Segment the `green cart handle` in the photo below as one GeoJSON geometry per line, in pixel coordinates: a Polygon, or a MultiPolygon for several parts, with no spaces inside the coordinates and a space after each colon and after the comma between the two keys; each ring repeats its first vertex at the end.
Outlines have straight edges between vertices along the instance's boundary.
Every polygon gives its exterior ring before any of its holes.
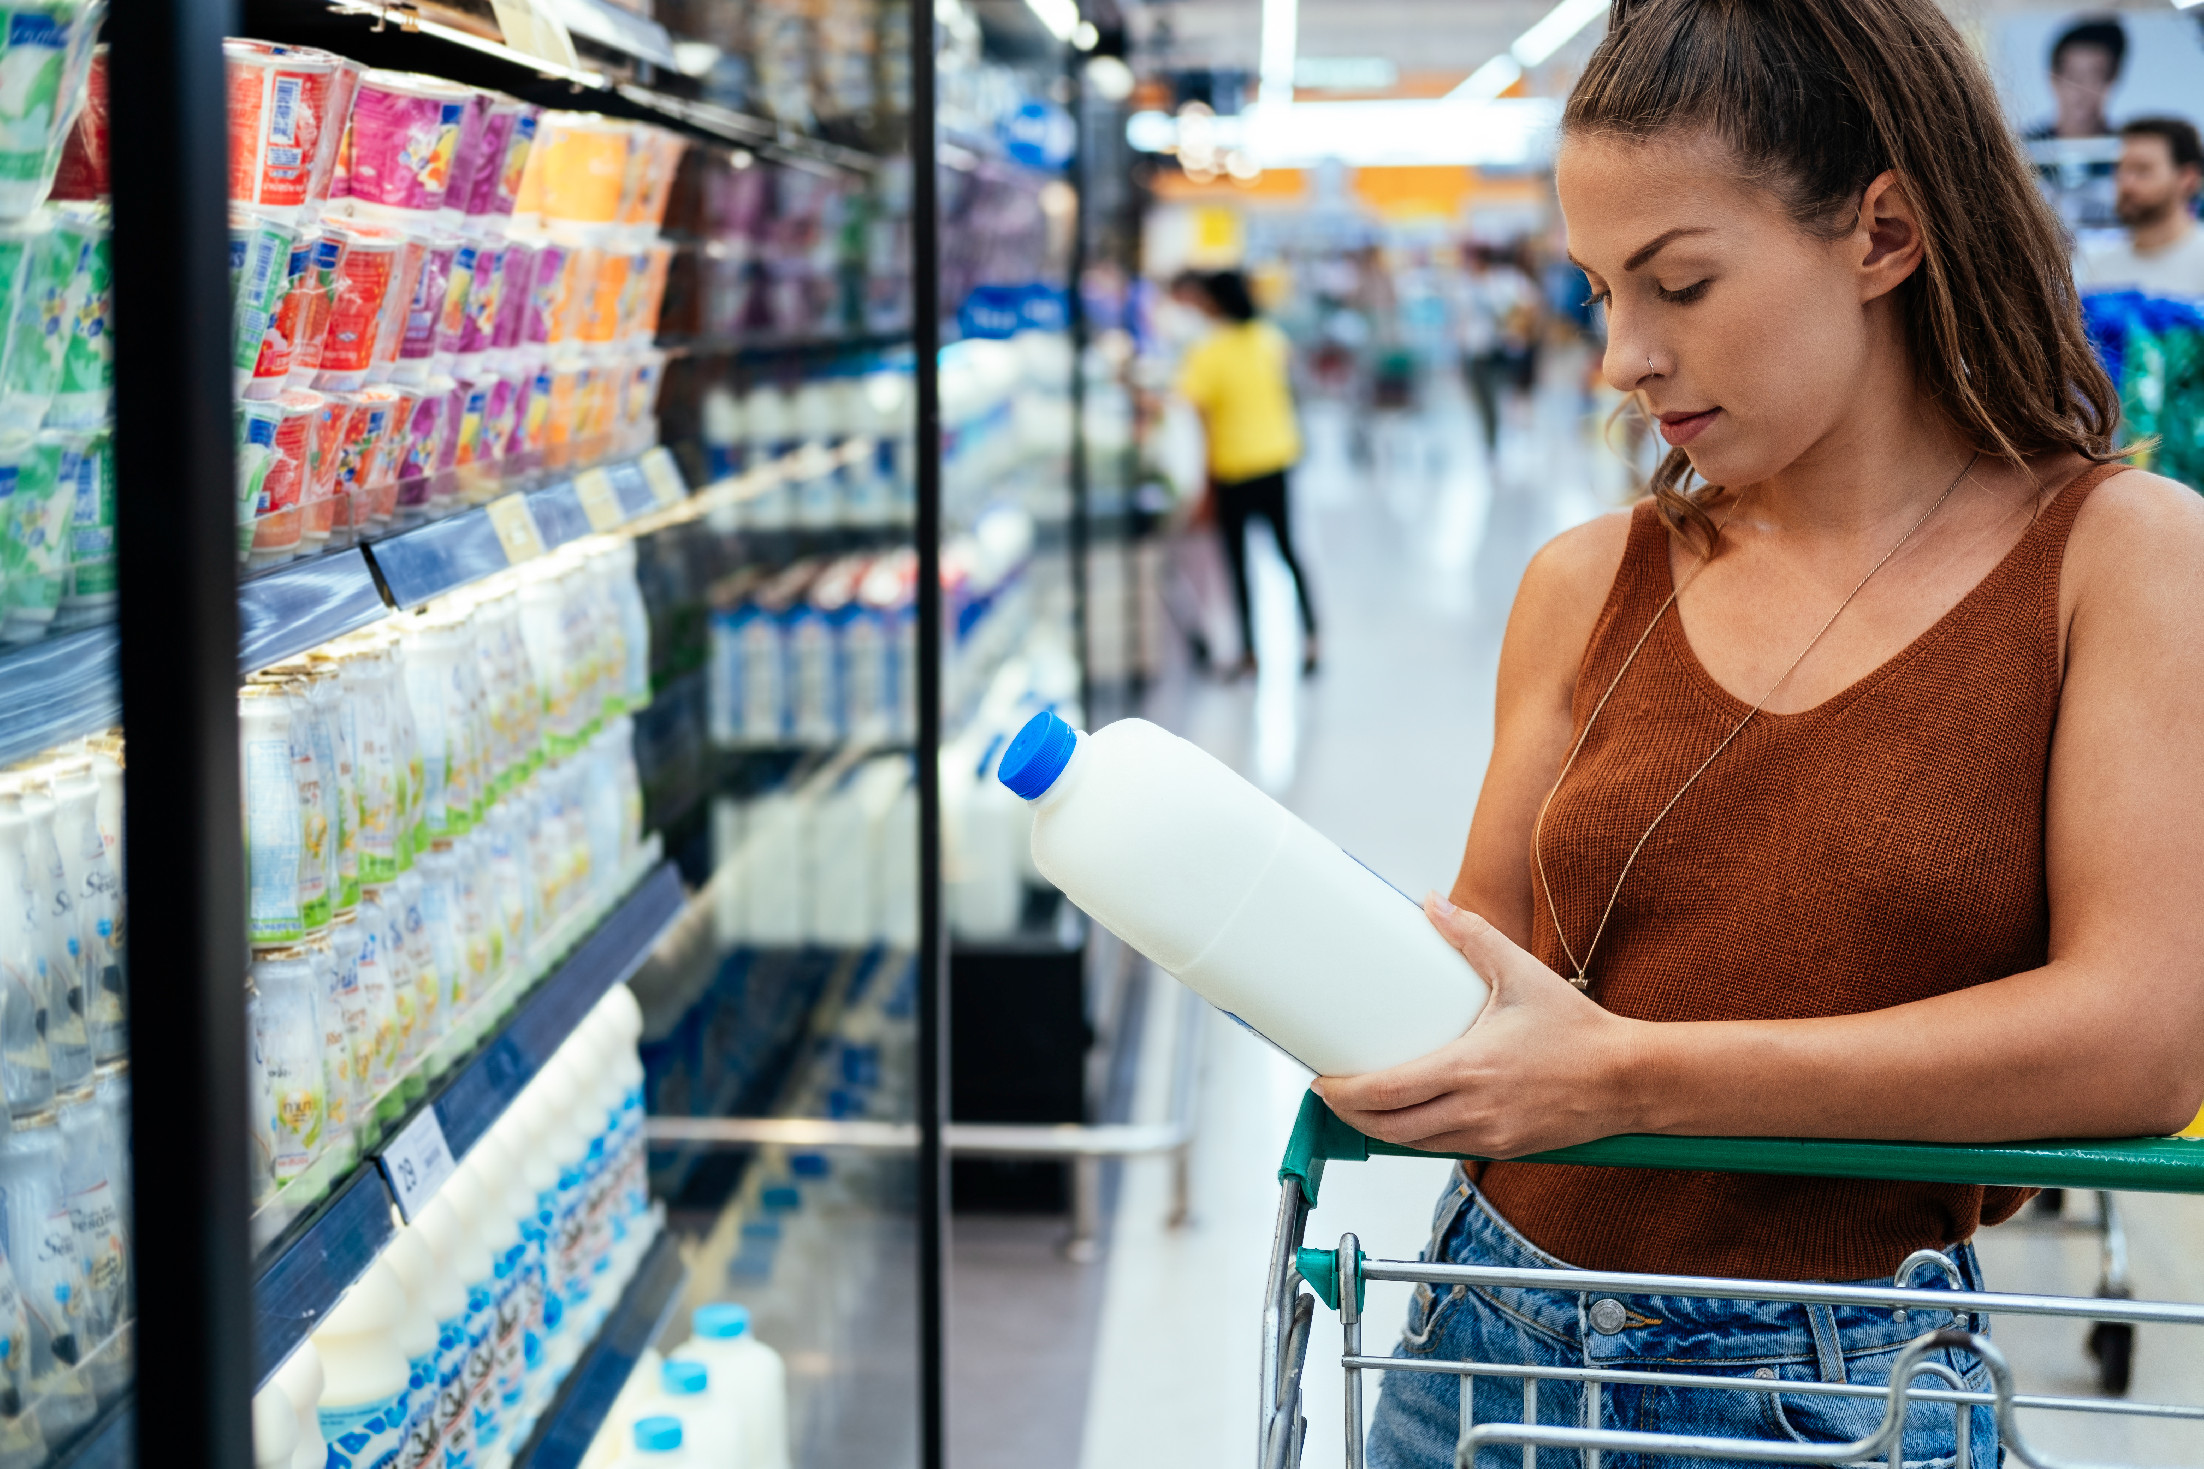
{"type": "MultiPolygon", "coordinates": [[[[2204,1140],[2183,1137],[2058,1141],[1987,1145],[1778,1138],[1686,1137],[1632,1133],[1526,1156],[1523,1161],[1618,1167],[1972,1184],[2034,1188],[2065,1187],[2171,1193],[2204,1193],[2204,1140]]],[[[1477,1158],[1466,1154],[1437,1154],[1368,1138],[1337,1118],[1318,1095],[1305,1094],[1278,1176],[1298,1180],[1308,1205],[1315,1207],[1327,1161],[1363,1161],[1374,1156],[1477,1158]]]]}

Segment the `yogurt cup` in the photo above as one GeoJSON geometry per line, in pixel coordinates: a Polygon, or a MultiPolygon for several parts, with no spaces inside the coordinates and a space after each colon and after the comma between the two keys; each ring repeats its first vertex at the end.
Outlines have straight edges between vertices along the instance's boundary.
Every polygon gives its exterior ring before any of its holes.
{"type": "Polygon", "coordinates": [[[450,279],[460,242],[457,236],[438,228],[429,230],[421,237],[422,260],[408,304],[394,375],[397,380],[416,382],[428,377],[437,354],[439,330],[445,311],[450,279]]]}
{"type": "Polygon", "coordinates": [[[295,326],[296,335],[287,386],[295,388],[311,387],[319,370],[351,241],[350,233],[334,226],[324,229],[313,256],[311,287],[304,298],[302,315],[295,326]]]}
{"type": "Polygon", "coordinates": [[[623,249],[596,249],[584,253],[594,255],[594,267],[586,284],[574,333],[577,340],[594,347],[608,345],[621,337],[621,307],[627,292],[633,258],[623,249]]]}
{"type": "Polygon", "coordinates": [[[233,38],[223,43],[227,77],[231,200],[266,211],[271,217],[293,220],[319,205],[311,195],[324,132],[343,125],[330,111],[338,59],[330,53],[233,38]]]}
{"type": "Polygon", "coordinates": [[[476,172],[463,210],[471,220],[502,221],[512,216],[527,158],[536,138],[541,109],[509,97],[495,96],[485,120],[482,165],[476,172]]]}
{"type": "Polygon", "coordinates": [[[287,268],[296,232],[293,225],[234,202],[229,211],[230,239],[230,277],[233,314],[233,367],[240,392],[251,380],[266,330],[287,285],[287,268]]]}
{"type": "Polygon", "coordinates": [[[43,638],[56,616],[67,562],[70,524],[74,513],[83,436],[42,433],[0,441],[0,643],[21,644],[43,638]]]}
{"type": "Polygon", "coordinates": [[[395,374],[415,299],[427,262],[429,238],[426,228],[418,226],[402,230],[397,269],[380,318],[370,382],[389,381],[395,374]]]}
{"type": "Polygon", "coordinates": [[[111,233],[108,205],[97,202],[70,202],[49,206],[54,219],[54,236],[64,250],[74,250],[75,263],[64,303],[67,339],[63,348],[59,373],[43,424],[50,429],[87,433],[105,426],[111,417],[113,372],[111,233]]]}
{"type": "Polygon", "coordinates": [[[490,342],[490,351],[503,352],[521,344],[541,241],[518,236],[507,238],[503,254],[495,317],[490,342]]]}
{"type": "MultiPolygon", "coordinates": [[[[468,305],[477,272],[483,268],[484,242],[476,238],[460,236],[446,280],[445,291],[435,330],[436,350],[442,360],[448,362],[461,349],[468,305]]],[[[494,252],[487,264],[494,271],[497,263],[494,252]]],[[[454,365],[454,375],[466,377],[454,365]]]]}
{"type": "Polygon", "coordinates": [[[593,114],[561,112],[545,115],[535,147],[541,154],[539,211],[545,222],[609,226],[619,220],[623,197],[629,190],[629,160],[639,128],[634,124],[593,114]]]}
{"type": "Polygon", "coordinates": [[[277,396],[285,389],[293,361],[295,340],[307,311],[306,296],[312,292],[314,255],[323,237],[318,225],[307,224],[294,236],[288,253],[282,290],[275,310],[270,314],[250,376],[239,392],[246,399],[269,399],[277,396]]]}
{"type": "Polygon", "coordinates": [[[395,229],[347,219],[331,219],[327,233],[343,245],[314,379],[317,390],[352,391],[368,384],[387,304],[396,287],[405,237],[395,229]]]}
{"type": "Polygon", "coordinates": [[[335,57],[336,70],[332,73],[328,114],[332,124],[324,129],[316,155],[309,196],[312,203],[325,204],[334,197],[345,145],[349,138],[350,119],[360,82],[367,70],[363,64],[348,58],[335,57]]]}
{"type": "Polygon", "coordinates": [[[352,107],[346,174],[348,195],[356,212],[363,208],[406,216],[432,215],[443,206],[449,185],[462,121],[475,90],[429,76],[371,69],[362,75],[352,107]]]}
{"type": "Polygon", "coordinates": [[[104,44],[94,47],[89,61],[83,102],[66,133],[50,197],[57,200],[93,200],[108,196],[110,175],[110,116],[107,88],[107,48],[104,44]]]}
{"type": "Polygon", "coordinates": [[[42,425],[59,383],[70,332],[71,290],[78,277],[84,242],[82,232],[68,227],[52,210],[42,210],[23,255],[12,302],[5,366],[0,369],[0,435],[23,436],[36,432],[42,425]]]}
{"type": "Polygon", "coordinates": [[[637,298],[623,339],[649,345],[656,337],[674,251],[672,244],[654,239],[644,248],[644,266],[637,298]]]}
{"type": "Polygon", "coordinates": [[[70,628],[112,620],[119,590],[115,558],[115,494],[111,435],[103,431],[78,437],[74,450],[74,474],[65,454],[56,489],[68,494],[73,480],[73,502],[55,625],[70,628]]]}
{"type": "Polygon", "coordinates": [[[465,206],[472,196],[476,180],[487,164],[487,126],[495,95],[487,91],[472,90],[463,105],[446,189],[438,221],[445,228],[458,230],[465,216],[465,206]]]}
{"type": "Polygon", "coordinates": [[[0,5],[0,219],[22,219],[45,202],[58,164],[64,135],[74,113],[104,8],[103,3],[81,4],[58,0],[48,4],[24,3],[0,5]]]}

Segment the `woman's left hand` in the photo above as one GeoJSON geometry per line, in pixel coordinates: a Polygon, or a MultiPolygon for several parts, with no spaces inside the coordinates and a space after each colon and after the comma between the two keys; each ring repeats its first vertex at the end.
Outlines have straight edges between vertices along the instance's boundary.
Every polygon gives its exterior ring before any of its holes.
{"type": "Polygon", "coordinates": [[[1491,987],[1491,998],[1463,1036],[1430,1054],[1388,1069],[1358,1076],[1319,1078],[1314,1087],[1340,1118],[1370,1137],[1427,1150],[1506,1159],[1638,1129],[1624,1077],[1644,1024],[1607,1012],[1481,917],[1432,893],[1423,906],[1433,924],[1491,987]]]}

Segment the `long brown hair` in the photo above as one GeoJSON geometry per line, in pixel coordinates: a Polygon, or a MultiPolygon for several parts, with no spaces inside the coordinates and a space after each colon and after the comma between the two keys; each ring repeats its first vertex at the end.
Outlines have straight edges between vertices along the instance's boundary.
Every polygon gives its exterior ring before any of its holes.
{"type": "MultiPolygon", "coordinates": [[[[1707,130],[1724,141],[1752,181],[1774,192],[1800,227],[1830,239],[1849,231],[1865,187],[1886,170],[1894,172],[1922,227],[1922,266],[1900,287],[1900,305],[1920,387],[1983,452],[2021,467],[2034,455],[2068,449],[2099,463],[2113,458],[2119,395],[2088,344],[2060,227],[2043,199],[1985,73],[1934,0],[1612,0],[1608,30],[1567,101],[1562,132],[1643,140],[1678,128],[1707,130]]],[[[1711,552],[1716,528],[1705,506],[1714,487],[1690,485],[1690,461],[1679,448],[1666,454],[1647,487],[1671,530],[1711,552]]]]}

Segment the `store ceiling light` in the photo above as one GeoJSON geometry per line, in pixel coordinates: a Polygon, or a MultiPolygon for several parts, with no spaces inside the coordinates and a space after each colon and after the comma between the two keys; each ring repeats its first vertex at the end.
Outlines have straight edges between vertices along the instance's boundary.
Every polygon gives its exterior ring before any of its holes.
{"type": "Polygon", "coordinates": [[[1082,22],[1076,0],[1025,0],[1029,9],[1059,42],[1071,42],[1082,22]]]}
{"type": "Polygon", "coordinates": [[[1298,0],[1263,0],[1259,61],[1259,102],[1265,106],[1286,107],[1292,105],[1297,51],[1298,0]]]}
{"type": "Polygon", "coordinates": [[[1176,154],[1191,176],[1215,176],[1225,158],[1237,153],[1256,169],[1311,167],[1332,160],[1359,167],[1400,165],[1522,167],[1549,156],[1560,109],[1552,100],[1523,98],[1476,101],[1447,98],[1300,102],[1288,107],[1258,106],[1236,116],[1215,116],[1190,106],[1177,117],[1158,111],[1137,112],[1127,119],[1127,143],[1141,152],[1176,154]]]}
{"type": "Polygon", "coordinates": [[[1543,17],[1519,36],[1507,51],[1485,63],[1449,95],[1449,100],[1477,100],[1497,98],[1517,81],[1528,68],[1542,64],[1609,9],[1609,0],[1561,0],[1543,17]]]}

